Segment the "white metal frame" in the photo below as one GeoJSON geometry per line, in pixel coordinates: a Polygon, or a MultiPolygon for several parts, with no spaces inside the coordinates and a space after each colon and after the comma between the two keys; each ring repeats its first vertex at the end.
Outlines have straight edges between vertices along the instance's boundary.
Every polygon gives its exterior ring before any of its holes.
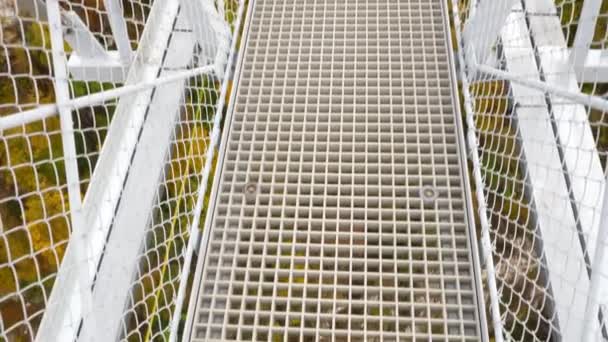
{"type": "MultiPolygon", "coordinates": [[[[157,185],[172,131],[178,114],[185,83],[183,79],[138,93],[133,99],[126,99],[118,105],[107,142],[104,147],[86,198],[87,218],[99,236],[96,248],[100,254],[105,247],[103,261],[99,267],[93,293],[93,305],[97,309],[84,317],[80,340],[85,341],[104,340],[108,335],[119,339],[119,326],[140,251],[146,227],[149,222],[148,212],[157,191],[157,185]],[[110,226],[114,228],[109,236],[110,226]]],[[[144,55],[150,59],[142,64],[141,73],[134,79],[145,78],[154,79],[163,68],[169,65],[182,67],[191,61],[193,43],[189,33],[182,33],[184,40],[170,38],[178,13],[178,4],[173,2],[159,8],[155,19],[157,34],[151,41],[151,50],[144,55]],[[164,57],[162,52],[172,49],[176,52],[164,57]],[[158,49],[158,44],[165,43],[167,47],[158,49]]]]}
{"type": "Polygon", "coordinates": [[[124,18],[121,6],[118,2],[118,0],[104,0],[105,8],[107,12],[111,29],[113,34],[122,63],[126,65],[130,63],[133,57],[128,35],[126,22],[124,18]]]}
{"type": "MultiPolygon", "coordinates": [[[[588,278],[585,272],[584,256],[582,250],[570,245],[574,242],[578,244],[578,232],[574,230],[555,229],[556,224],[560,227],[576,227],[576,217],[572,210],[568,194],[568,186],[562,172],[559,145],[554,135],[551,117],[551,113],[542,91],[533,90],[514,82],[510,87],[517,102],[516,113],[523,152],[525,159],[533,162],[526,165],[527,172],[530,178],[531,189],[537,215],[537,224],[543,240],[543,252],[549,273],[551,288],[556,305],[557,317],[563,339],[569,340],[582,334],[582,325],[577,325],[575,321],[567,319],[572,313],[584,311],[584,293],[573,293],[570,284],[579,284],[583,288],[588,288],[588,278]],[[577,258],[568,258],[563,252],[563,248],[567,248],[576,253],[577,258]],[[561,221],[559,225],[554,221],[555,213],[560,213],[561,221]],[[561,280],[564,276],[569,278],[565,281],[561,280]],[[561,194],[557,200],[555,194],[561,194]]],[[[505,44],[504,51],[508,72],[515,75],[535,76],[540,80],[541,76],[536,62],[533,48],[530,41],[516,38],[528,32],[522,7],[517,5],[517,10],[510,15],[510,24],[503,29],[501,35],[503,41],[512,43],[505,44]]]]}
{"type": "Polygon", "coordinates": [[[554,3],[547,0],[536,1],[522,0],[525,9],[510,0],[498,1],[483,1],[477,7],[477,11],[472,10],[464,31],[464,40],[466,48],[468,68],[491,76],[495,79],[509,80],[516,99],[524,152],[529,160],[534,160],[534,165],[526,167],[530,173],[534,199],[538,212],[538,219],[544,242],[544,252],[552,285],[561,335],[564,340],[571,340],[599,332],[598,304],[592,301],[608,295],[600,290],[608,287],[598,274],[607,274],[608,268],[602,261],[605,247],[598,249],[605,241],[605,230],[601,230],[600,219],[593,212],[593,207],[605,197],[605,180],[584,105],[604,111],[608,110],[608,100],[580,93],[577,81],[605,81],[603,73],[590,75],[592,71],[604,70],[603,51],[589,51],[601,1],[585,0],[574,49],[568,51],[554,3]],[[565,215],[565,226],[580,227],[587,238],[587,250],[579,249],[576,259],[563,256],[563,249],[576,251],[578,247],[569,245],[578,240],[578,232],[574,230],[565,235],[551,230],[551,214],[557,211],[565,215]],[[503,47],[508,71],[503,71],[487,65],[485,56],[498,37],[507,43],[503,47]],[[466,33],[483,29],[489,39],[482,44],[466,33]],[[593,260],[591,281],[586,271],[585,253],[593,260]],[[567,200],[556,210],[555,195],[557,190],[567,200]],[[547,170],[562,170],[562,164],[569,174],[566,180],[561,172],[547,176],[547,170]],[[555,140],[552,151],[547,151],[548,146],[538,144],[539,140],[546,141],[555,140]],[[546,14],[541,16],[530,16],[528,28],[525,11],[546,14]],[[598,180],[599,186],[589,188],[586,179],[598,180]],[[529,34],[537,47],[521,39],[529,34]],[[550,124],[552,120],[557,124],[557,136],[550,124]],[[536,103],[548,93],[547,103],[536,103]],[[561,286],[564,276],[568,278],[566,287],[561,286]],[[583,156],[575,151],[582,150],[589,152],[583,156]],[[565,99],[577,103],[564,105],[565,99]],[[525,45],[513,46],[514,40],[525,45]],[[550,189],[551,195],[541,193],[550,189]],[[505,19],[509,24],[504,28],[505,19]]]}
{"type": "MultiPolygon", "coordinates": [[[[125,86],[70,100],[67,85],[67,67],[79,55],[75,53],[67,64],[62,39],[71,40],[74,48],[90,54],[101,53],[103,49],[88,32],[83,30],[84,24],[70,13],[63,13],[55,0],[47,1],[47,9],[53,42],[57,95],[57,102],[1,118],[0,130],[9,129],[59,114],[61,118],[72,219],[73,233],[55,284],[48,307],[37,336],[37,340],[75,340],[82,317],[86,318],[80,336],[84,340],[105,339],[112,328],[118,334],[118,325],[125,302],[123,297],[128,295],[128,287],[121,298],[115,298],[115,283],[108,287],[95,286],[107,295],[101,296],[90,293],[94,278],[109,279],[103,272],[97,275],[97,268],[104,248],[113,249],[116,253],[104,252],[104,259],[119,260],[117,264],[125,264],[125,274],[131,274],[135,270],[136,254],[126,261],[121,249],[112,248],[111,242],[106,247],[106,241],[119,200],[128,192],[123,184],[131,165],[136,145],[140,147],[138,136],[143,126],[148,108],[155,105],[151,102],[154,87],[159,87],[161,103],[157,103],[159,111],[175,108],[176,115],[186,79],[200,75],[214,73],[218,69],[214,64],[190,69],[186,68],[192,57],[183,51],[193,51],[194,37],[190,32],[179,32],[184,39],[174,37],[173,42],[182,42],[177,45],[160,48],[162,44],[167,44],[177,17],[179,4],[175,2],[155,2],[138,51],[125,86]],[[74,141],[74,129],[71,120],[71,110],[100,103],[121,97],[105,144],[85,199],[81,200],[74,141]],[[105,302],[109,298],[116,299],[114,310],[92,310],[93,298],[101,298],[105,302]],[[82,25],[79,29],[67,33],[63,30],[66,25],[82,25]],[[163,65],[172,71],[158,75],[163,65]],[[72,32],[79,32],[80,37],[69,37],[72,32]],[[163,55],[165,50],[172,50],[168,57],[163,55]],[[162,99],[172,99],[170,104],[162,99]],[[132,98],[125,95],[136,94],[132,98]]],[[[170,134],[173,126],[169,123],[156,123],[152,126],[165,128],[170,134]]],[[[157,164],[162,168],[166,149],[158,149],[160,158],[157,164]]],[[[129,225],[115,228],[118,233],[129,231],[129,225]]],[[[126,239],[140,247],[142,239],[126,239]]],[[[227,53],[220,44],[216,51],[218,55],[227,53]]],[[[145,226],[148,217],[139,217],[140,225],[145,226]]],[[[170,117],[161,112],[157,117],[163,121],[170,117]]],[[[133,196],[137,197],[137,189],[131,189],[133,196]]],[[[151,134],[150,139],[158,139],[157,134],[151,134]]],[[[96,74],[100,72],[100,65],[96,64],[96,74]]]]}
{"type": "MultiPolygon", "coordinates": [[[[213,166],[213,161],[220,142],[222,116],[228,90],[229,79],[233,76],[230,70],[237,56],[238,43],[237,39],[233,39],[231,45],[230,53],[225,68],[224,78],[222,84],[219,101],[216,109],[210,143],[205,158],[205,164],[197,195],[197,199],[194,211],[194,216],[191,226],[189,227],[190,237],[185,253],[184,268],[180,277],[180,284],[177,295],[175,312],[182,312],[183,305],[187,292],[187,288],[191,265],[194,253],[199,247],[201,240],[201,232],[199,226],[208,182],[213,166]]],[[[179,324],[181,319],[180,315],[175,315],[172,319],[170,335],[170,342],[177,341],[179,329],[179,324]]],[[[245,10],[242,0],[239,0],[239,8],[235,26],[238,30],[241,26],[245,10]]],[[[223,16],[223,1],[220,7],[220,15],[223,16]]]]}
{"type": "MultiPolygon", "coordinates": [[[[60,119],[71,217],[72,235],[36,340],[101,340],[119,336],[119,326],[149,215],[144,209],[153,201],[186,81],[190,77],[211,73],[223,82],[214,120],[214,125],[199,188],[176,301],[175,314],[171,322],[170,341],[176,341],[191,262],[201,240],[203,255],[208,232],[200,234],[198,227],[216,148],[220,142],[222,113],[231,74],[224,71],[233,63],[237,44],[224,20],[224,1],[203,0],[155,1],[138,51],[133,52],[119,0],[104,0],[117,51],[106,51],[75,13],[62,11],[57,0],[46,0],[46,11],[40,11],[39,18],[48,18],[52,49],[56,103],[0,118],[0,131],[58,115],[60,119]],[[114,119],[86,196],[82,198],[77,165],[72,110],[120,98],[114,119]],[[68,81],[70,74],[73,79],[126,83],[122,87],[70,100],[68,81]],[[180,7],[193,31],[171,37],[180,7]],[[204,62],[201,67],[182,71],[195,56],[204,62]],[[62,47],[64,39],[74,50],[68,60],[62,47]],[[198,42],[200,55],[194,56],[194,47],[198,42]]],[[[567,48],[553,0],[472,0],[470,14],[461,37],[457,0],[452,3],[458,40],[464,42],[466,55],[458,54],[468,130],[466,138],[472,163],[481,225],[481,249],[488,278],[491,319],[496,341],[503,341],[502,326],[485,197],[475,129],[473,102],[468,81],[484,75],[509,81],[517,105],[516,114],[520,120],[520,136],[525,159],[535,161],[527,167],[547,264],[562,339],[592,341],[600,338],[598,315],[601,299],[608,296],[606,248],[608,244],[608,182],[602,168],[587,118],[585,106],[608,112],[608,99],[581,93],[579,82],[608,82],[608,50],[590,49],[601,4],[601,0],[585,0],[573,48],[567,48]],[[578,232],[573,230],[566,235],[554,234],[550,229],[555,210],[562,212],[565,226],[579,227],[587,238],[586,249],[572,249],[576,257],[568,259],[550,246],[567,246],[578,239],[578,232]],[[500,70],[495,61],[500,59],[491,48],[499,40],[519,43],[502,47],[507,70],[500,70]],[[564,277],[582,291],[574,292],[560,285],[564,277]],[[598,181],[599,186],[591,188],[583,182],[587,177],[598,181]],[[603,206],[599,217],[590,210],[599,203],[603,206]],[[555,203],[555,192],[571,199],[555,203]],[[485,39],[476,39],[478,30],[486,32],[485,39]],[[527,13],[543,13],[548,15],[527,18],[527,13]],[[566,173],[547,174],[546,170],[562,170],[566,173]],[[591,152],[586,155],[573,154],[580,149],[591,152]],[[535,42],[516,38],[529,35],[535,42]]],[[[189,338],[194,302],[190,304],[184,339],[189,338]]],[[[240,28],[244,13],[244,1],[240,0],[236,28],[240,28]]],[[[21,3],[26,7],[40,0],[28,0],[21,3]]]]}
{"type": "MultiPolygon", "coordinates": [[[[492,325],[496,342],[501,342],[505,340],[502,333],[502,321],[500,316],[499,299],[495,276],[496,272],[492,254],[492,247],[489,233],[490,231],[490,226],[487,214],[487,206],[483,189],[483,181],[481,175],[481,170],[479,157],[477,153],[478,143],[474,128],[475,126],[473,115],[474,111],[472,98],[469,89],[468,79],[464,68],[466,64],[463,54],[458,53],[458,60],[460,67],[460,78],[463,83],[462,90],[464,98],[465,120],[468,132],[466,138],[469,156],[473,165],[473,180],[476,188],[475,195],[479,205],[478,212],[481,228],[481,251],[483,258],[482,262],[485,267],[487,272],[488,290],[490,298],[490,313],[492,325]]],[[[452,7],[453,17],[457,42],[462,41],[460,19],[458,15],[458,0],[452,0],[452,7]]],[[[475,5],[475,0],[470,3],[472,9],[475,5]]]]}
{"type": "Polygon", "coordinates": [[[121,6],[117,0],[104,0],[104,2],[117,51],[107,51],[100,45],[92,34],[75,13],[68,12],[63,14],[62,18],[65,26],[64,36],[74,50],[68,62],[68,68],[75,79],[90,81],[113,82],[120,83],[125,81],[128,71],[134,56],[129,39],[126,23],[121,6]]]}
{"type": "Polygon", "coordinates": [[[71,214],[71,241],[66,252],[63,264],[58,273],[55,285],[70,284],[70,286],[55,286],[57,291],[52,292],[46,313],[43,317],[36,340],[40,341],[47,340],[74,340],[80,317],[80,313],[90,310],[91,304],[91,295],[89,289],[87,275],[88,261],[82,212],[82,203],[78,170],[76,162],[76,153],[71,109],[63,105],[70,99],[65,53],[63,46],[62,28],[60,16],[60,8],[57,0],[47,0],[46,5],[52,47],[55,78],[56,105],[60,115],[62,139],[65,160],[67,185],[71,214]],[[67,327],[67,329],[58,329],[58,327],[67,327]]]}
{"type": "MultiPolygon", "coordinates": [[[[572,51],[569,54],[569,61],[580,79],[587,79],[592,80],[596,78],[591,75],[584,75],[585,70],[587,63],[587,58],[589,54],[591,45],[593,39],[598,17],[601,7],[602,0],[585,0],[581,12],[572,51]]],[[[608,67],[608,64],[603,65],[608,67]]]]}

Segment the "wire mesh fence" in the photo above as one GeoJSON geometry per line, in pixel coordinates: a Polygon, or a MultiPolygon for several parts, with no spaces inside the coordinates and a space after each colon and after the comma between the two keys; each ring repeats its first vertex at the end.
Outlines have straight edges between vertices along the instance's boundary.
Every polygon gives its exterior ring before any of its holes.
{"type": "Polygon", "coordinates": [[[210,144],[210,137],[219,89],[213,78],[202,76],[191,80],[186,90],[186,94],[177,123],[173,130],[167,161],[162,172],[162,180],[159,185],[150,215],[150,223],[146,231],[141,254],[138,257],[138,266],[136,275],[130,286],[127,309],[122,319],[121,325],[122,335],[128,340],[146,341],[168,339],[182,273],[184,266],[184,253],[190,238],[190,230],[194,222],[194,212],[208,148],[210,144]]]}
{"type": "Polygon", "coordinates": [[[201,41],[214,41],[215,37],[197,37],[184,10],[175,2],[144,0],[72,1],[0,0],[0,256],[0,340],[15,341],[56,338],[68,330],[88,334],[89,321],[111,306],[100,309],[95,305],[104,293],[103,281],[117,281],[115,273],[105,271],[113,257],[110,251],[126,246],[135,247],[132,260],[114,266],[126,275],[126,292],[119,296],[106,289],[115,300],[121,301],[116,317],[117,338],[132,341],[164,340],[175,334],[184,296],[181,284],[191,264],[186,251],[192,247],[191,233],[198,228],[207,180],[203,175],[211,172],[214,146],[211,134],[220,122],[218,115],[230,87],[223,75],[230,51],[231,32],[238,31],[237,18],[243,3],[235,0],[200,2],[207,16],[228,28],[221,32],[215,27],[206,32],[228,39],[228,44],[217,48],[215,67],[204,68],[209,62],[207,46],[201,41]],[[134,221],[119,221],[125,205],[147,191],[136,217],[141,235],[120,235],[121,231],[135,229],[134,221]],[[66,136],[73,136],[73,155],[66,146],[66,136]],[[137,160],[157,160],[156,165],[145,167],[137,160]],[[57,281],[77,279],[81,288],[57,281]],[[68,89],[67,99],[59,96],[61,83],[68,89]],[[72,306],[74,298],[84,299],[81,307],[72,306]],[[53,7],[59,14],[60,21],[53,21],[53,7]],[[152,185],[144,189],[137,189],[138,182],[152,185]],[[71,126],[64,125],[66,108],[71,126]],[[59,33],[59,44],[53,44],[53,35],[59,33]],[[69,192],[70,185],[77,189],[78,197],[69,192]],[[70,164],[78,172],[70,174],[70,164]],[[122,236],[124,241],[112,242],[122,236]]]}
{"type": "Polygon", "coordinates": [[[458,49],[466,68],[463,85],[469,92],[466,102],[468,126],[475,139],[469,139],[469,147],[477,156],[480,174],[477,191],[482,191],[488,226],[479,227],[489,233],[489,249],[495,270],[497,297],[499,308],[501,332],[493,331],[509,340],[522,341],[574,340],[584,337],[586,341],[607,339],[608,267],[603,252],[608,249],[606,207],[606,162],[608,155],[608,125],[605,65],[601,58],[605,53],[608,1],[523,0],[494,2],[482,1],[453,1],[455,30],[459,43],[458,49]]]}
{"type": "MultiPolygon", "coordinates": [[[[115,311],[116,338],[131,341],[165,340],[176,336],[192,258],[193,234],[198,228],[205,203],[223,102],[232,85],[224,75],[230,44],[222,44],[222,37],[235,38],[244,2],[235,0],[199,1],[209,27],[192,27],[186,11],[175,2],[144,0],[0,0],[0,340],[27,341],[48,332],[59,336],[66,331],[86,337],[98,330],[90,322],[115,311]],[[80,287],[56,285],[64,280],[75,280],[80,287]],[[104,285],[124,286],[122,293],[104,285]]],[[[572,340],[584,336],[589,340],[607,339],[608,289],[606,182],[608,155],[608,65],[606,61],[608,2],[596,0],[469,0],[452,2],[454,31],[466,73],[462,83],[471,147],[476,189],[483,199],[479,236],[487,232],[489,258],[494,268],[484,276],[496,280],[496,294],[488,284],[485,302],[497,301],[499,322],[492,334],[512,340],[572,340]]]]}

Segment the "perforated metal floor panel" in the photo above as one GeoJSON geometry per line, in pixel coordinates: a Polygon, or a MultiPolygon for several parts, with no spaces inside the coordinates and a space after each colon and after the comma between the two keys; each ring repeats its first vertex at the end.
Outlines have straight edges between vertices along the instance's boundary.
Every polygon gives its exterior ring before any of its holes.
{"type": "Polygon", "coordinates": [[[214,203],[207,239],[203,239],[192,299],[191,340],[320,341],[344,341],[479,340],[481,328],[461,160],[442,0],[255,0],[236,86],[237,96],[225,128],[225,149],[221,151],[218,184],[210,203],[214,203]]]}

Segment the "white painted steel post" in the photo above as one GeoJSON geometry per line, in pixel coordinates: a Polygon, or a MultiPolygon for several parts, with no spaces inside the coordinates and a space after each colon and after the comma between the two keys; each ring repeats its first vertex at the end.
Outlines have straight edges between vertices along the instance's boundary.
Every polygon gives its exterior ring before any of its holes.
{"type": "Polygon", "coordinates": [[[225,20],[225,1],[223,0],[216,0],[216,6],[219,14],[222,19],[225,20]]]}
{"type": "Polygon", "coordinates": [[[594,35],[598,17],[600,11],[602,0],[585,0],[581,11],[573,47],[570,53],[570,63],[574,68],[577,75],[582,75],[594,35]]]}
{"type": "MultiPolygon", "coordinates": [[[[59,6],[57,0],[49,0],[47,3],[47,11],[49,18],[50,34],[52,49],[54,75],[55,77],[54,87],[56,96],[56,101],[60,118],[67,184],[69,196],[70,209],[73,217],[81,209],[82,197],[80,191],[80,183],[77,165],[73,123],[71,109],[63,105],[70,100],[70,96],[66,63],[66,55],[63,47],[63,43],[61,23],[59,15],[59,6]]],[[[72,230],[78,230],[82,227],[73,226],[72,230]]]]}
{"type": "MultiPolygon", "coordinates": [[[[475,192],[479,206],[478,211],[481,228],[481,239],[482,251],[487,273],[488,289],[490,300],[490,314],[496,342],[503,342],[502,325],[502,321],[500,316],[499,297],[495,276],[496,272],[492,255],[492,247],[489,234],[490,225],[488,220],[486,203],[483,191],[484,186],[481,174],[481,164],[477,153],[478,143],[475,134],[475,125],[473,117],[474,113],[467,75],[464,69],[465,63],[462,53],[457,53],[460,66],[460,77],[463,83],[461,88],[463,93],[467,128],[467,144],[470,151],[471,161],[473,165],[473,177],[475,184],[475,192]]],[[[458,13],[458,0],[452,0],[452,6],[453,16],[457,42],[462,42],[461,31],[461,25],[458,13]]]]}
{"type": "Polygon", "coordinates": [[[608,177],[606,177],[603,202],[601,212],[599,230],[597,238],[594,257],[591,270],[591,276],[589,294],[587,298],[584,323],[585,322],[583,341],[588,342],[596,341],[601,335],[602,324],[599,325],[599,331],[595,331],[591,322],[598,320],[598,315],[600,308],[601,301],[600,296],[602,284],[606,281],[601,278],[608,277],[608,274],[602,274],[602,266],[606,261],[606,249],[608,249],[608,177]]]}
{"type": "Polygon", "coordinates": [[[132,61],[133,53],[131,47],[126,24],[121,7],[117,0],[104,0],[104,4],[108,15],[109,21],[115,42],[119,52],[121,60],[124,64],[128,64],[132,61]]]}
{"type": "MultiPolygon", "coordinates": [[[[204,74],[212,74],[215,70],[215,65],[208,65],[184,71],[176,72],[166,76],[162,76],[152,80],[145,80],[129,85],[116,88],[102,92],[80,97],[66,101],[62,104],[62,108],[67,109],[76,109],[101,104],[106,101],[134,94],[159,86],[197,76],[204,74]]],[[[58,108],[57,104],[48,104],[0,118],[0,131],[17,127],[29,123],[47,118],[57,114],[58,108]]]]}
{"type": "Polygon", "coordinates": [[[475,8],[464,27],[463,36],[464,47],[467,55],[466,61],[469,66],[484,63],[490,54],[493,45],[497,40],[506,20],[512,9],[518,0],[485,0],[480,2],[476,7],[472,3],[470,8],[475,8]],[[484,32],[483,38],[479,38],[479,31],[484,32]]]}
{"type": "Polygon", "coordinates": [[[221,79],[223,78],[224,67],[230,47],[230,30],[224,19],[220,14],[211,0],[179,0],[180,4],[185,12],[188,21],[191,26],[197,41],[202,50],[201,53],[204,63],[214,63],[216,76],[221,79]]]}
{"type": "Polygon", "coordinates": [[[54,85],[57,107],[60,117],[61,131],[66,178],[71,218],[71,235],[68,249],[76,256],[71,262],[62,262],[57,278],[64,278],[67,274],[76,273],[79,285],[75,287],[81,295],[74,297],[66,296],[62,289],[54,289],[49,300],[50,307],[43,317],[36,339],[40,341],[59,340],[71,340],[75,338],[82,314],[89,311],[91,306],[91,293],[86,281],[86,270],[88,259],[84,242],[85,228],[82,223],[82,197],[80,191],[80,182],[78,170],[72,115],[70,108],[64,105],[70,100],[66,55],[64,49],[64,44],[60,8],[57,0],[47,0],[46,4],[52,50],[53,64],[53,69],[55,80],[54,85]]]}

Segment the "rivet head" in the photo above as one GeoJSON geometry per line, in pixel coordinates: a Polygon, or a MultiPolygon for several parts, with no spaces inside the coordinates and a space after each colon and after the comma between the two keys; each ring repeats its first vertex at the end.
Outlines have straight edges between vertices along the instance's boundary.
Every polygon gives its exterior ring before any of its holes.
{"type": "Polygon", "coordinates": [[[434,187],[430,186],[423,186],[420,191],[420,195],[425,207],[429,207],[434,205],[436,201],[438,196],[438,192],[434,187]]]}
{"type": "Polygon", "coordinates": [[[244,190],[245,199],[247,204],[255,203],[257,192],[257,184],[255,183],[249,183],[245,185],[244,190]]]}

